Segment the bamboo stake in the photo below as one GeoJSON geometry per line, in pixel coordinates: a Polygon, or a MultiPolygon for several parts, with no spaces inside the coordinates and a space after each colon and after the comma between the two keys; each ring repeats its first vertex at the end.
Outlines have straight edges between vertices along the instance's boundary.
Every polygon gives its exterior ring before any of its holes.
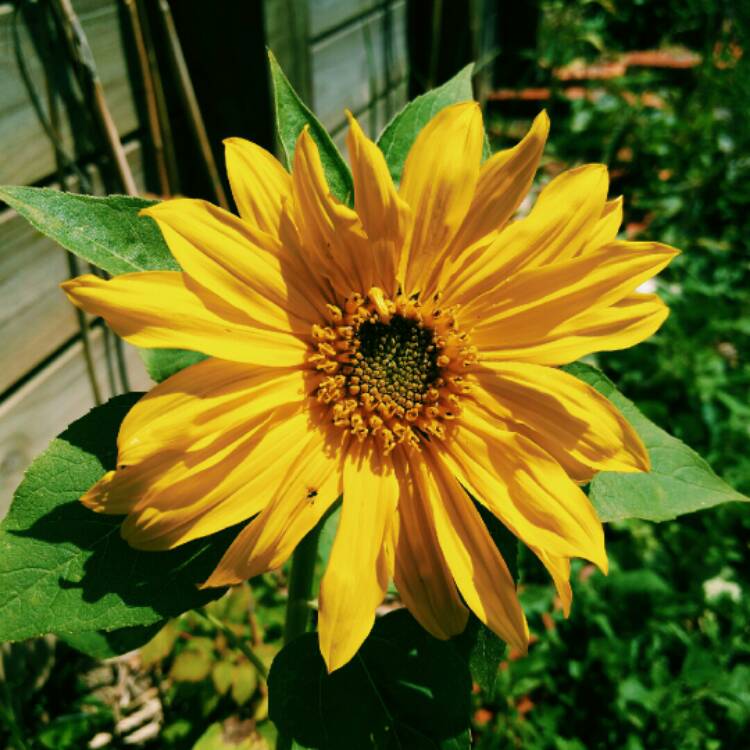
{"type": "Polygon", "coordinates": [[[167,0],[159,0],[160,15],[162,19],[169,45],[169,50],[171,59],[179,85],[180,93],[183,99],[194,135],[198,142],[206,170],[217,201],[223,208],[228,209],[229,205],[227,199],[212,152],[203,120],[179,39],[169,5],[167,0]]]}
{"type": "Polygon", "coordinates": [[[162,135],[162,142],[171,191],[173,195],[180,192],[179,172],[174,147],[171,124],[157,55],[152,37],[147,7],[145,4],[146,0],[134,0],[138,12],[149,66],[153,82],[155,99],[162,135]]]}
{"type": "MultiPolygon", "coordinates": [[[[79,80],[81,88],[92,109],[114,168],[119,188],[128,195],[137,195],[138,190],[115,125],[107,104],[102,85],[88,41],[70,0],[51,0],[51,6],[58,18],[68,50],[68,54],[79,80]]],[[[114,351],[118,374],[123,391],[127,393],[130,389],[122,339],[114,337],[114,351]]],[[[108,344],[111,331],[105,327],[104,336],[108,371],[111,370],[110,348],[108,344]]],[[[113,375],[110,371],[110,384],[113,395],[116,391],[113,375]]]]}
{"type": "Polygon", "coordinates": [[[143,32],[135,0],[123,0],[129,16],[143,82],[150,134],[155,157],[161,195],[168,198],[171,194],[169,176],[165,159],[163,138],[156,98],[154,81],[145,45],[143,32]]]}
{"type": "MultiPolygon", "coordinates": [[[[53,143],[55,152],[58,177],[61,189],[66,189],[66,165],[63,157],[62,140],[60,133],[60,116],[58,104],[58,94],[49,75],[49,69],[45,66],[45,83],[47,98],[49,118],[48,122],[43,123],[44,128],[53,143]]],[[[95,405],[101,405],[102,397],[94,364],[91,342],[89,322],[85,312],[76,306],[75,311],[80,334],[86,370],[95,405]]],[[[77,257],[72,252],[65,250],[70,278],[80,275],[80,270],[77,257]]],[[[50,18],[45,14],[46,28],[43,38],[44,48],[48,55],[50,46],[49,33],[50,29],[53,25],[50,18]]],[[[19,35],[14,34],[17,58],[22,59],[19,35]]],[[[31,98],[36,96],[31,79],[24,76],[31,98]]],[[[77,192],[85,188],[80,177],[77,192]]],[[[38,112],[41,116],[41,108],[38,112]]]]}
{"type": "Polygon", "coordinates": [[[116,128],[107,104],[103,89],[87,39],[79,20],[69,0],[52,0],[52,4],[62,24],[71,57],[79,71],[83,82],[88,88],[87,93],[92,103],[94,112],[106,142],[122,190],[129,195],[136,195],[138,191],[116,128]]]}

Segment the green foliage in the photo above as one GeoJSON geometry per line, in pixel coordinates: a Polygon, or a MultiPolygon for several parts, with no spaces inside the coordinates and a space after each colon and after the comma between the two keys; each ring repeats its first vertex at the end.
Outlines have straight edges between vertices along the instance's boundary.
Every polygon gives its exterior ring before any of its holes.
{"type": "Polygon", "coordinates": [[[611,572],[607,578],[579,562],[573,569],[574,602],[570,620],[563,620],[544,572],[529,553],[522,560],[522,602],[537,640],[526,657],[504,663],[495,692],[485,692],[477,703],[475,726],[479,750],[502,750],[512,745],[531,750],[609,748],[684,750],[741,750],[750,728],[749,652],[750,606],[747,597],[748,548],[743,542],[750,530],[750,523],[740,506],[724,506],[682,518],[679,523],[652,524],[636,521],[607,526],[611,572]]]}
{"type": "Polygon", "coordinates": [[[168,552],[140,552],[130,547],[118,534],[121,518],[94,513],[77,501],[116,461],[116,436],[120,423],[140,394],[130,394],[114,398],[73,423],[33,462],[15,496],[9,513],[0,526],[0,640],[16,640],[52,632],[66,634],[149,625],[215,598],[220,590],[199,591],[196,586],[209,575],[235,532],[231,529],[168,552]]]}
{"type": "Polygon", "coordinates": [[[111,719],[110,713],[106,711],[96,712],[83,712],[76,714],[58,716],[36,736],[40,746],[49,750],[78,750],[91,735],[92,729],[103,728],[108,725],[111,719]]]}
{"type": "Polygon", "coordinates": [[[332,194],[344,203],[351,203],[353,199],[353,185],[350,171],[332,140],[323,126],[312,112],[302,101],[289,82],[272,53],[268,52],[274,99],[277,133],[285,155],[288,166],[291,170],[297,139],[305,126],[309,127],[309,131],[318,148],[325,173],[332,194]]]}
{"type": "Polygon", "coordinates": [[[149,375],[155,382],[159,383],[183,369],[206,359],[206,355],[196,352],[178,349],[168,349],[157,348],[153,349],[143,349],[139,351],[149,375]]]}
{"type": "Polygon", "coordinates": [[[471,79],[474,65],[470,63],[445,84],[417,97],[406,105],[388,124],[378,139],[378,144],[385,156],[392,178],[397,185],[400,181],[406,157],[420,130],[442,109],[452,104],[473,99],[471,79]]]}
{"type": "Polygon", "coordinates": [[[469,748],[468,732],[470,679],[466,664],[452,644],[437,640],[428,635],[404,609],[379,619],[372,633],[352,662],[327,676],[315,633],[303,635],[286,646],[274,661],[269,678],[269,712],[280,731],[293,737],[301,747],[335,749],[394,747],[415,750],[426,748],[469,748]]]}
{"type": "Polygon", "coordinates": [[[236,722],[229,722],[223,723],[217,722],[209,726],[192,750],[267,750],[268,746],[260,736],[252,727],[252,722],[246,722],[245,726],[236,722]]]}
{"type": "Polygon", "coordinates": [[[142,198],[123,196],[96,197],[66,193],[47,188],[0,186],[0,198],[17,211],[35,228],[74,254],[113,275],[150,270],[180,270],[170,253],[155,222],[148,218],[139,216],[139,211],[155,203],[142,198]]]}
{"type": "Polygon", "coordinates": [[[258,733],[257,725],[268,724],[265,685],[242,649],[249,646],[267,667],[278,647],[274,642],[281,634],[272,627],[266,628],[254,612],[263,600],[270,609],[277,608],[283,612],[283,602],[277,598],[265,599],[268,583],[261,577],[250,584],[233,587],[222,598],[210,603],[200,612],[188,612],[169,622],[141,651],[142,662],[156,680],[165,675],[161,686],[165,713],[170,717],[160,735],[164,747],[173,748],[213,747],[220,748],[249,747],[253,750],[268,750],[268,746],[258,733]]]}
{"type": "Polygon", "coordinates": [[[614,403],[639,434],[650,455],[652,467],[649,473],[627,473],[599,472],[590,483],[589,496],[600,518],[606,522],[635,518],[657,521],[669,520],[681,515],[732,501],[748,502],[750,499],[735,491],[715,474],[705,460],[681,441],[671,436],[644,416],[633,403],[623,396],[601,371],[582,363],[577,363],[566,368],[572,374],[590,384],[614,403]]]}

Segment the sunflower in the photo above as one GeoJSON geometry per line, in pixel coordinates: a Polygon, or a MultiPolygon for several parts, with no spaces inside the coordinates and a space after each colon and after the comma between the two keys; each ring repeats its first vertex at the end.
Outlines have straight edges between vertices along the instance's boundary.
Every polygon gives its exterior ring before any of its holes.
{"type": "Polygon", "coordinates": [[[143,397],[127,415],[118,434],[118,463],[81,500],[94,511],[126,515],[120,533],[134,548],[166,550],[248,520],[204,585],[225,586],[278,567],[342,494],[340,520],[319,595],[319,647],[330,671],[347,663],[366,637],[391,578],[412,614],[431,634],[444,639],[462,632],[470,610],[510,645],[525,651],[529,634],[512,578],[477,509],[481,503],[534,552],[550,572],[566,615],[571,604],[570,557],[585,558],[607,572],[603,528],[580,485],[600,471],[649,471],[649,458],[637,434],[605,397],[557,367],[594,351],[627,348],[652,335],[668,315],[659,298],[635,290],[667,264],[677,251],[659,243],[617,241],[622,212],[621,200],[607,201],[608,175],[604,165],[587,165],[562,173],[544,187],[527,217],[511,221],[536,172],[550,122],[542,112],[521,142],[481,163],[484,133],[480,108],[473,102],[446,107],[421,130],[408,155],[399,188],[393,184],[384,156],[350,115],[348,145],[354,184],[354,208],[337,201],[329,190],[316,144],[306,128],[298,137],[290,175],[270,153],[243,139],[226,140],[227,170],[239,217],[201,200],[169,199],[142,212],[156,221],[182,270],[125,274],[106,281],[88,274],[63,284],[69,298],[136,346],[186,348],[210,357],[169,378],[143,397]]]}

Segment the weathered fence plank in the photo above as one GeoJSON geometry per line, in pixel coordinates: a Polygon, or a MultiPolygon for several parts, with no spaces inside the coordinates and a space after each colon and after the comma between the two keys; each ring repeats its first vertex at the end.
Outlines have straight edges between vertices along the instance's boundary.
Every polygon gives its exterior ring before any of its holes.
{"type": "MultiPolygon", "coordinates": [[[[11,4],[1,3],[0,8],[0,101],[3,105],[0,120],[0,184],[32,184],[49,177],[55,170],[55,156],[54,151],[37,118],[17,66],[11,30],[13,13],[11,4]]],[[[131,83],[128,74],[116,0],[75,0],[73,4],[89,40],[111,113],[121,135],[131,133],[139,127],[131,83]]],[[[47,95],[42,66],[25,27],[21,25],[22,53],[34,81],[35,88],[43,104],[47,106],[47,95]]],[[[73,141],[67,119],[63,114],[61,118],[61,136],[63,144],[70,154],[73,150],[73,141]]]]}
{"type": "Polygon", "coordinates": [[[385,12],[381,10],[336,33],[311,47],[311,57],[314,110],[325,126],[332,131],[345,120],[344,109],[359,111],[386,92],[388,86],[397,84],[405,77],[407,67],[405,41],[406,5],[401,2],[393,5],[389,11],[391,28],[387,29],[385,12]],[[390,60],[386,61],[386,50],[390,44],[390,60]],[[390,69],[386,75],[387,61],[390,69]],[[389,42],[385,37],[386,33],[390,38],[389,42]]]}
{"type": "MultiPolygon", "coordinates": [[[[53,437],[63,431],[67,425],[87,412],[94,404],[93,398],[80,342],[76,342],[49,366],[32,378],[0,405],[0,518],[5,514],[14,490],[20,482],[28,465],[48,444],[53,437]]],[[[111,396],[107,383],[106,356],[103,339],[103,328],[97,327],[92,333],[91,339],[97,379],[106,399],[111,396]]],[[[137,350],[125,344],[125,357],[133,390],[145,390],[151,385],[137,350]]]]}
{"type": "MultiPolygon", "coordinates": [[[[0,359],[3,363],[0,373],[0,394],[78,332],[75,311],[59,288],[59,283],[70,276],[65,252],[55,243],[39,233],[13,211],[8,210],[0,214],[0,359]]],[[[143,187],[143,155],[139,142],[132,142],[126,146],[126,154],[137,184],[143,187]]],[[[98,178],[92,169],[92,182],[96,185],[98,178]]]]}

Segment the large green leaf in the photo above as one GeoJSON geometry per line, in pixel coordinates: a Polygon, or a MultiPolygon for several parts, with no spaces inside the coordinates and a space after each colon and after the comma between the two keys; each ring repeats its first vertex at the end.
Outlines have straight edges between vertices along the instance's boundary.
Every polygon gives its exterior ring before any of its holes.
{"type": "Polygon", "coordinates": [[[356,748],[391,748],[403,750],[460,750],[469,747],[469,736],[471,679],[465,663],[452,643],[438,640],[427,634],[404,609],[381,618],[359,652],[349,664],[329,675],[320,654],[317,634],[306,634],[288,644],[275,659],[269,675],[269,713],[280,732],[294,739],[300,747],[349,750],[356,748]]]}
{"type": "Polygon", "coordinates": [[[2,186],[0,190],[0,198],[12,207],[38,230],[74,254],[113,275],[150,270],[179,270],[179,266],[168,249],[156,224],[152,219],[138,216],[140,210],[154,204],[154,201],[136,197],[122,196],[97,197],[65,193],[53,189],[15,186],[2,186]]]}
{"type": "Polygon", "coordinates": [[[669,520],[681,515],[732,501],[750,501],[747,497],[737,492],[715,474],[707,462],[693,450],[646,418],[633,403],[620,393],[609,379],[598,369],[582,363],[576,363],[565,368],[570,373],[593,386],[618,408],[639,434],[649,452],[652,467],[649,473],[630,473],[600,472],[591,482],[589,496],[601,519],[606,522],[635,518],[657,521],[669,520]]]}
{"type": "Polygon", "coordinates": [[[406,157],[419,132],[440,110],[452,104],[473,99],[471,79],[474,63],[465,67],[446,83],[412,100],[390,121],[377,141],[385,156],[392,178],[397,185],[400,181],[406,157]]]}
{"type": "Polygon", "coordinates": [[[64,634],[60,636],[67,644],[81,652],[100,660],[114,657],[139,648],[149,642],[164,627],[165,621],[160,620],[150,625],[125,627],[109,631],[99,630],[64,634]]]}
{"type": "Polygon", "coordinates": [[[196,587],[213,569],[236,532],[236,527],[168,552],[140,552],[127,545],[118,534],[121,517],[101,515],[86,509],[77,499],[114,464],[116,459],[116,437],[121,421],[141,394],[126,394],[96,408],[70,426],[32,464],[15,495],[9,514],[0,525],[0,640],[17,640],[51,632],[65,634],[149,625],[202,605],[224,592],[220,589],[201,591],[196,587]]]}
{"type": "Polygon", "coordinates": [[[269,60],[274,99],[274,105],[277,131],[289,168],[292,164],[297,139],[305,126],[309,126],[310,134],[317,145],[330,190],[334,196],[344,203],[350,204],[353,199],[353,186],[351,174],[343,158],[325,129],[309,108],[304,104],[285,75],[273,54],[269,50],[269,60]]]}

